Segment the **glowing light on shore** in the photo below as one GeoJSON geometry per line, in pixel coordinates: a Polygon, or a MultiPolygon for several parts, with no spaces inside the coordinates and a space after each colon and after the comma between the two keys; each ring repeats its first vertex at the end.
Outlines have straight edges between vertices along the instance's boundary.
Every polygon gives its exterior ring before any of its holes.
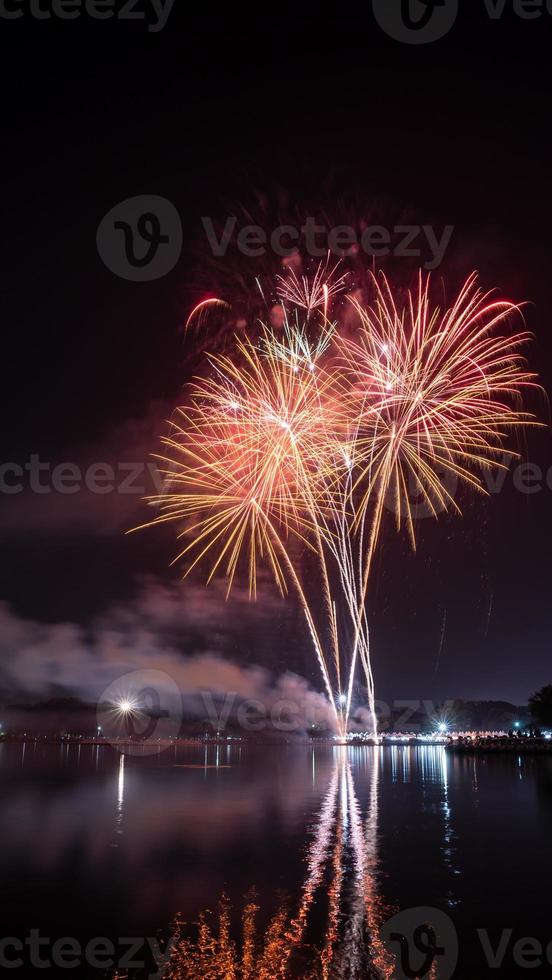
{"type": "Polygon", "coordinates": [[[123,697],[117,701],[115,706],[118,711],[123,715],[128,715],[136,712],[139,706],[137,702],[133,699],[129,697],[123,697]]]}

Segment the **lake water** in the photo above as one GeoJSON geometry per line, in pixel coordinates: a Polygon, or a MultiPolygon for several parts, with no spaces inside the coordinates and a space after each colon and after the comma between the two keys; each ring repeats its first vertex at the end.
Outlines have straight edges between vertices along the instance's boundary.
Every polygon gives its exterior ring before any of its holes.
{"type": "Polygon", "coordinates": [[[110,746],[0,745],[0,856],[3,908],[1,937],[28,943],[22,950],[14,943],[0,947],[6,961],[24,962],[9,971],[12,977],[53,976],[111,977],[109,960],[129,956],[129,938],[135,938],[129,977],[163,975],[163,941],[173,939],[172,977],[268,977],[277,975],[305,977],[458,977],[462,980],[551,975],[545,947],[552,941],[551,880],[552,758],[505,756],[455,757],[440,747],[392,748],[293,745],[265,747],[236,742],[226,745],[181,744],[157,755],[123,757],[110,746]],[[70,947],[52,948],[64,936],[74,940],[70,947]],[[170,928],[178,912],[188,925],[170,928]],[[109,944],[93,943],[103,937],[118,947],[112,957],[109,944]],[[495,954],[501,965],[491,969],[487,959],[495,954]],[[59,965],[40,968],[38,959],[59,965]],[[519,942],[531,936],[531,947],[519,942]]]}

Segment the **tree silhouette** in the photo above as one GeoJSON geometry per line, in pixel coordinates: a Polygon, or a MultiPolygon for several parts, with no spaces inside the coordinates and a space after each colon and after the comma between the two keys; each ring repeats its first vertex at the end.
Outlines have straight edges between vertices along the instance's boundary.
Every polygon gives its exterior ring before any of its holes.
{"type": "Polygon", "coordinates": [[[534,720],[540,725],[547,727],[552,727],[552,685],[547,685],[530,697],[529,702],[529,706],[534,720]]]}

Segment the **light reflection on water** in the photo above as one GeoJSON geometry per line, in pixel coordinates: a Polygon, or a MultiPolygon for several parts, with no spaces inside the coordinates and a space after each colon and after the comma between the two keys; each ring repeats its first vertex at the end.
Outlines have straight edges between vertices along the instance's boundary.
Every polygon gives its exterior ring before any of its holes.
{"type": "MultiPolygon", "coordinates": [[[[197,923],[201,910],[217,908],[222,895],[229,931],[225,957],[248,955],[259,977],[279,963],[280,975],[334,978],[393,977],[396,951],[381,941],[381,927],[397,910],[422,905],[447,910],[460,934],[475,922],[489,928],[506,928],[529,863],[548,846],[552,773],[548,759],[454,757],[440,747],[299,746],[257,747],[244,743],[180,745],[153,757],[121,756],[107,746],[49,746],[32,744],[0,746],[0,829],[1,837],[0,870],[11,901],[5,929],[15,936],[28,921],[55,936],[154,935],[181,912],[184,923],[197,923]],[[503,884],[505,854],[508,858],[508,882],[503,884]]],[[[545,917],[546,867],[535,858],[531,892],[524,903],[530,922],[526,934],[536,935],[545,917]]],[[[181,925],[181,941],[192,969],[173,976],[204,976],[206,969],[193,927],[181,925]]],[[[473,967],[456,974],[474,980],[473,967]]]]}
{"type": "Polygon", "coordinates": [[[376,875],[377,861],[379,753],[377,749],[365,749],[364,769],[368,772],[368,799],[366,813],[362,813],[356,791],[350,758],[351,749],[335,748],[328,788],[310,831],[305,857],[306,870],[295,912],[288,898],[280,904],[261,939],[256,931],[255,912],[259,910],[253,901],[248,901],[241,915],[241,942],[237,942],[230,929],[229,907],[225,899],[221,901],[216,925],[203,913],[193,938],[179,925],[179,940],[174,949],[168,977],[241,976],[272,977],[276,971],[280,977],[345,978],[391,978],[395,960],[382,942],[380,931],[388,912],[381,899],[376,875]],[[318,944],[308,943],[311,919],[317,922],[318,944]]]}

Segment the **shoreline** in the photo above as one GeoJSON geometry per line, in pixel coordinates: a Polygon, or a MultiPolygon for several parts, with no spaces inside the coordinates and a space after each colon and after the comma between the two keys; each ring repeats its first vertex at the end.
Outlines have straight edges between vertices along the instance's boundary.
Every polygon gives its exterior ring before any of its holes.
{"type": "Polygon", "coordinates": [[[420,747],[442,747],[448,752],[458,755],[479,754],[552,754],[552,739],[523,737],[510,738],[506,735],[442,738],[412,734],[396,735],[383,735],[378,742],[373,739],[308,738],[259,740],[237,736],[205,738],[192,736],[175,739],[158,739],[146,740],[123,738],[14,735],[4,734],[0,738],[0,745],[29,745],[108,747],[119,750],[132,749],[136,751],[145,750],[163,750],[188,746],[215,747],[219,746],[278,747],[301,746],[311,748],[321,747],[346,748],[371,747],[375,748],[420,747]]]}

